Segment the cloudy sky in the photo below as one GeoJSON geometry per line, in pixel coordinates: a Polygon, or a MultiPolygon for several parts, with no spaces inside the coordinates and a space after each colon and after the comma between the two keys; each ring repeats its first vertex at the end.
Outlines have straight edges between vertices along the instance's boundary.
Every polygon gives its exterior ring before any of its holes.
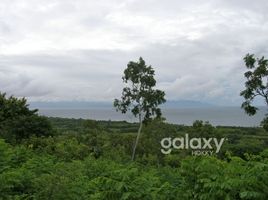
{"type": "Polygon", "coordinates": [[[33,101],[109,101],[120,95],[122,87],[121,78],[124,69],[130,60],[138,60],[139,56],[143,57],[147,63],[155,67],[158,87],[166,91],[168,100],[193,100],[223,105],[239,105],[242,100],[238,95],[244,84],[243,74],[245,70],[242,59],[246,53],[253,53],[259,56],[268,56],[268,0],[189,0],[185,1],[177,0],[100,0],[96,1],[84,0],[0,0],[0,91],[19,96],[24,96],[33,101]]]}

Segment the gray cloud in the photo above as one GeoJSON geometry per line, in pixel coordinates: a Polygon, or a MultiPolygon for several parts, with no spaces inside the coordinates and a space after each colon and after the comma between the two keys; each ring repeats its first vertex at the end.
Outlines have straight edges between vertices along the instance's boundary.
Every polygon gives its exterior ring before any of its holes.
{"type": "Polygon", "coordinates": [[[179,1],[175,0],[169,1],[135,0],[89,1],[85,0],[71,1],[55,0],[47,2],[39,0],[15,1],[1,0],[0,8],[0,90],[19,96],[25,96],[32,100],[42,100],[46,101],[57,100],[73,100],[110,101],[119,95],[122,87],[121,78],[124,69],[129,60],[137,60],[139,56],[143,56],[145,60],[155,68],[158,87],[166,91],[169,100],[188,99],[205,101],[225,105],[239,104],[241,100],[239,93],[243,86],[243,74],[245,70],[242,59],[246,53],[254,53],[259,56],[267,56],[268,52],[267,42],[268,38],[267,14],[268,2],[264,0],[259,0],[253,3],[248,0],[237,0],[179,1]]]}

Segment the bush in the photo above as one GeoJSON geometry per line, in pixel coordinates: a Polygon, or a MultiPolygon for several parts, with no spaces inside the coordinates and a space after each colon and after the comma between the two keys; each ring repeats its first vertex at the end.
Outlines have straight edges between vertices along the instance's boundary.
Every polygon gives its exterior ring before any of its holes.
{"type": "Polygon", "coordinates": [[[21,142],[22,139],[28,138],[32,135],[41,136],[47,136],[53,134],[52,127],[50,123],[46,117],[42,117],[37,115],[37,110],[29,110],[27,102],[25,98],[19,99],[12,96],[7,99],[6,94],[0,93],[0,136],[4,138],[9,142],[16,143],[21,142]]]}

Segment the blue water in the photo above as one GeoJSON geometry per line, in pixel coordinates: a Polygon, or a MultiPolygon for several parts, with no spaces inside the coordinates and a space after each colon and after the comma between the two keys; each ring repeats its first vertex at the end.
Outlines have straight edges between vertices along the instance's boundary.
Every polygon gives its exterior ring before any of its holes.
{"type": "MultiPolygon", "coordinates": [[[[198,120],[209,121],[212,125],[237,126],[259,126],[260,122],[264,117],[267,110],[265,108],[261,108],[256,115],[252,117],[245,114],[241,108],[237,107],[211,107],[207,108],[167,108],[162,110],[164,116],[169,123],[192,125],[193,121],[198,120]]],[[[91,108],[89,109],[40,109],[39,112],[42,115],[53,117],[76,118],[103,120],[125,120],[130,122],[134,122],[137,120],[130,114],[122,114],[117,112],[112,108],[91,108]]]]}

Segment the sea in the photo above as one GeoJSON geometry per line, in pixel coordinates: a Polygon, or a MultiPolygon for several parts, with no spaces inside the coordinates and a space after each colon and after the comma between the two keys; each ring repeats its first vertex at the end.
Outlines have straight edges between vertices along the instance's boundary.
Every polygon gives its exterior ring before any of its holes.
{"type": "MultiPolygon", "coordinates": [[[[258,127],[268,110],[264,107],[260,108],[256,115],[252,116],[248,116],[240,107],[223,107],[217,106],[218,107],[182,108],[163,108],[162,111],[163,115],[168,123],[178,124],[185,125],[191,125],[196,120],[200,120],[207,121],[211,124],[215,126],[230,126],[253,127],[258,127]]],[[[81,118],[84,119],[105,120],[120,121],[137,122],[137,120],[134,116],[129,113],[127,114],[123,114],[119,112],[116,112],[114,108],[109,108],[105,107],[103,108],[97,107],[99,108],[75,109],[67,109],[63,108],[59,109],[55,108],[49,109],[43,108],[39,109],[39,114],[44,116],[53,117],[72,118],[77,119],[81,118]]]]}

